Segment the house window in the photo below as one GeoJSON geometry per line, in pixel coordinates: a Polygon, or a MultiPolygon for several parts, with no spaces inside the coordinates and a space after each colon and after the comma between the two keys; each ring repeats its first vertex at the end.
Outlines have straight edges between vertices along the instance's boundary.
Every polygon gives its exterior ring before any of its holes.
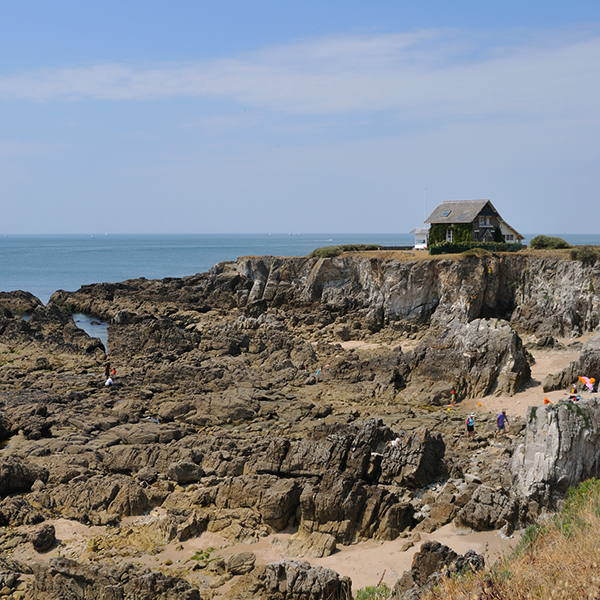
{"type": "Polygon", "coordinates": [[[447,229],[446,232],[446,241],[451,243],[453,240],[453,230],[451,229],[447,229]]]}
{"type": "Polygon", "coordinates": [[[491,216],[487,216],[485,217],[486,221],[486,226],[490,226],[491,224],[491,216]]]}
{"type": "Polygon", "coordinates": [[[480,227],[486,226],[485,225],[485,217],[483,216],[479,216],[479,223],[480,227]]]}
{"type": "Polygon", "coordinates": [[[514,239],[514,235],[512,234],[506,234],[504,235],[505,241],[513,241],[514,239]]]}

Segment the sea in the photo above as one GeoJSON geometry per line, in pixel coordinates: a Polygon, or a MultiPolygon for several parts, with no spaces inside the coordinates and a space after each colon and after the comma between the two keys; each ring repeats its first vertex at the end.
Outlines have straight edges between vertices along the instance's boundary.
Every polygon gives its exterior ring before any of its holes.
{"type": "MultiPolygon", "coordinates": [[[[210,234],[169,235],[165,234],[131,235],[84,234],[80,235],[0,235],[0,291],[24,290],[30,292],[45,304],[56,290],[76,291],[83,285],[102,282],[116,282],[142,277],[149,279],[184,276],[204,272],[219,262],[250,255],[305,256],[318,247],[350,243],[375,244],[386,246],[409,246],[414,244],[414,235],[400,234],[210,234]]],[[[600,245],[600,235],[556,234],[572,244],[589,244],[600,245]]],[[[93,319],[84,315],[76,315],[86,331],[93,319]]],[[[528,240],[538,234],[529,234],[528,240]]]]}

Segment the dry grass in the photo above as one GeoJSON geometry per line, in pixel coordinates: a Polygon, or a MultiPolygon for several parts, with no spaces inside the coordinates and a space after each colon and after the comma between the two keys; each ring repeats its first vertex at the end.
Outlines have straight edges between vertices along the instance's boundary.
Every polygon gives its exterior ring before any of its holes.
{"type": "Polygon", "coordinates": [[[449,579],[423,596],[423,600],[507,600],[600,599],[600,480],[591,479],[572,491],[566,504],[562,511],[542,524],[530,527],[525,533],[521,542],[513,554],[500,561],[487,570],[476,573],[469,573],[449,579]]]}

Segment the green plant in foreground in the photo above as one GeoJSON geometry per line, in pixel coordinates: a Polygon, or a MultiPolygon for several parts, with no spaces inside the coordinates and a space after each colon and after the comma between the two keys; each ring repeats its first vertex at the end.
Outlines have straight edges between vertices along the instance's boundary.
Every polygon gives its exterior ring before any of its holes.
{"type": "Polygon", "coordinates": [[[210,558],[215,549],[212,547],[210,547],[205,550],[200,550],[196,551],[194,555],[190,558],[193,560],[206,562],[204,563],[208,564],[220,557],[210,558]]]}
{"type": "Polygon", "coordinates": [[[376,586],[368,586],[364,588],[359,589],[357,593],[356,600],[386,600],[391,597],[392,591],[384,581],[380,585],[376,586]]]}

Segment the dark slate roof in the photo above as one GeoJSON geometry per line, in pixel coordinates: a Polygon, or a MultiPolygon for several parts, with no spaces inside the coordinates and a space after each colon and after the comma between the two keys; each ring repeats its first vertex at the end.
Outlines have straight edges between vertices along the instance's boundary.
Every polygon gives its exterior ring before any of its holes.
{"type": "Polygon", "coordinates": [[[467,223],[471,223],[488,203],[496,215],[500,216],[489,200],[485,199],[479,200],[449,201],[442,202],[424,222],[433,224],[440,223],[444,224],[467,223]]]}

